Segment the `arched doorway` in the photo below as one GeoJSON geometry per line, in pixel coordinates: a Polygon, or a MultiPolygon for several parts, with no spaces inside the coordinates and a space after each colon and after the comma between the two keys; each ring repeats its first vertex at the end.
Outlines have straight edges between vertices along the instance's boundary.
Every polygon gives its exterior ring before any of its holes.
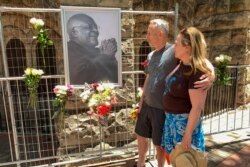
{"type": "MultiPolygon", "coordinates": [[[[8,70],[9,76],[6,77],[18,77],[22,76],[27,65],[26,64],[26,52],[25,47],[23,43],[20,39],[14,38],[12,39],[10,39],[6,46],[6,54],[7,58],[8,70]]],[[[17,95],[17,94],[19,90],[19,94],[23,94],[25,91],[25,87],[24,82],[20,81],[11,81],[10,83],[11,87],[12,95],[17,95]]]]}
{"type": "MultiPolygon", "coordinates": [[[[36,58],[37,64],[37,68],[43,70],[45,74],[43,75],[55,75],[57,74],[56,61],[56,53],[54,45],[50,46],[47,46],[44,51],[44,55],[43,56],[39,44],[37,44],[36,47],[36,54],[37,60],[36,58]]],[[[50,78],[46,80],[44,79],[40,81],[39,92],[40,96],[47,96],[46,92],[47,93],[48,92],[50,97],[53,96],[53,91],[52,91],[57,82],[56,79],[50,78]]]]}

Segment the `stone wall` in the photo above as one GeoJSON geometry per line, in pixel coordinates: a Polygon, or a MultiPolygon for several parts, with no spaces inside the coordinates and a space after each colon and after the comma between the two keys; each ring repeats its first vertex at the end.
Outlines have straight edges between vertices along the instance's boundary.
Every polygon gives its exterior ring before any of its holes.
{"type": "MultiPolygon", "coordinates": [[[[226,0],[218,1],[208,0],[206,1],[197,1],[196,3],[194,15],[194,25],[204,32],[208,46],[208,51],[209,59],[214,63],[214,58],[220,54],[226,54],[232,56],[232,60],[231,64],[234,65],[238,64],[241,65],[247,65],[250,63],[249,50],[250,47],[249,42],[250,15],[250,1],[246,0],[226,0]]],[[[247,73],[248,69],[244,68],[240,68],[240,73],[239,88],[237,100],[237,104],[244,104],[250,102],[250,93],[248,89],[250,82],[244,78],[249,78],[250,73],[247,73]]]]}

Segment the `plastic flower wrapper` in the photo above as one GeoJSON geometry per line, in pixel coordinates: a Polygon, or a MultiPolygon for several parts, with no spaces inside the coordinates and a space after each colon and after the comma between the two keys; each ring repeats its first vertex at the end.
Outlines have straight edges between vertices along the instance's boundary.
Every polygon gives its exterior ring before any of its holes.
{"type": "Polygon", "coordinates": [[[49,39],[47,32],[47,28],[46,30],[44,26],[44,21],[41,19],[32,18],[31,17],[30,22],[35,30],[37,34],[38,35],[32,37],[37,40],[37,41],[40,45],[41,52],[43,57],[43,63],[45,67],[45,62],[44,51],[47,46],[51,46],[53,45],[53,41],[49,39]]]}
{"type": "Polygon", "coordinates": [[[73,95],[74,94],[73,87],[70,85],[56,85],[53,90],[53,91],[56,96],[53,102],[54,109],[56,110],[53,115],[52,118],[53,119],[59,116],[60,112],[61,114],[61,118],[64,118],[65,110],[65,106],[67,98],[73,95]]]}
{"type": "Polygon", "coordinates": [[[217,77],[216,82],[218,85],[231,85],[230,80],[231,82],[231,77],[229,75],[227,71],[227,68],[226,68],[229,62],[231,62],[232,58],[232,57],[225,55],[222,54],[220,55],[216,57],[215,56],[215,60],[217,67],[216,73],[217,77]]]}
{"type": "Polygon", "coordinates": [[[31,68],[27,68],[24,72],[24,81],[29,93],[28,102],[28,106],[29,106],[34,109],[37,107],[38,95],[38,89],[41,77],[44,73],[43,70],[39,69],[31,68]]]}
{"type": "Polygon", "coordinates": [[[92,116],[99,121],[101,125],[107,125],[106,117],[107,117],[110,112],[111,109],[113,104],[118,103],[116,102],[115,89],[114,91],[115,86],[111,83],[96,83],[92,84],[86,84],[84,85],[84,89],[80,96],[84,104],[85,103],[89,107],[89,111],[87,113],[91,116],[92,116]]]}
{"type": "Polygon", "coordinates": [[[141,87],[138,87],[137,90],[136,99],[135,97],[135,102],[132,106],[132,109],[130,111],[129,116],[133,123],[134,122],[137,120],[137,119],[139,107],[140,100],[143,94],[143,91],[141,87]]]}

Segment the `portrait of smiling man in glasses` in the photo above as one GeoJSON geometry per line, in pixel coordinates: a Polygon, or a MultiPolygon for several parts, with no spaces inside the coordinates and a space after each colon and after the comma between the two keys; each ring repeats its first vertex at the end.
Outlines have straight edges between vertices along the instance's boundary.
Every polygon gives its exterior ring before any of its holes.
{"type": "Polygon", "coordinates": [[[99,27],[93,18],[86,14],[81,13],[71,16],[67,22],[67,32],[69,39],[67,43],[68,49],[69,78],[70,84],[77,85],[81,85],[85,83],[93,83],[103,81],[108,81],[114,83],[118,83],[118,64],[115,55],[117,51],[117,42],[115,38],[106,39],[101,41],[100,46],[98,41],[99,33],[99,27]]]}

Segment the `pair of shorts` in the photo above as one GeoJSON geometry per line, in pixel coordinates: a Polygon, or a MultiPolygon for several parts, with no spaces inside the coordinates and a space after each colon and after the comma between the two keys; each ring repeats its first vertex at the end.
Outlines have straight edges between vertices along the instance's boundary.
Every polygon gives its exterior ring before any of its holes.
{"type": "MultiPolygon", "coordinates": [[[[163,132],[162,141],[162,146],[166,152],[166,153],[170,154],[170,153],[174,148],[176,144],[181,142],[187,125],[188,119],[189,114],[176,114],[164,113],[166,114],[166,118],[163,132]]],[[[202,126],[201,119],[200,119],[197,126],[193,132],[192,136],[192,140],[191,144],[197,149],[202,150],[200,151],[205,151],[204,132],[202,126]]]]}
{"type": "Polygon", "coordinates": [[[165,113],[163,109],[159,109],[148,106],[145,102],[143,102],[141,110],[138,116],[135,129],[135,133],[143,137],[148,138],[152,138],[153,144],[159,146],[161,146],[161,143],[163,130],[165,119],[165,113]]]}

